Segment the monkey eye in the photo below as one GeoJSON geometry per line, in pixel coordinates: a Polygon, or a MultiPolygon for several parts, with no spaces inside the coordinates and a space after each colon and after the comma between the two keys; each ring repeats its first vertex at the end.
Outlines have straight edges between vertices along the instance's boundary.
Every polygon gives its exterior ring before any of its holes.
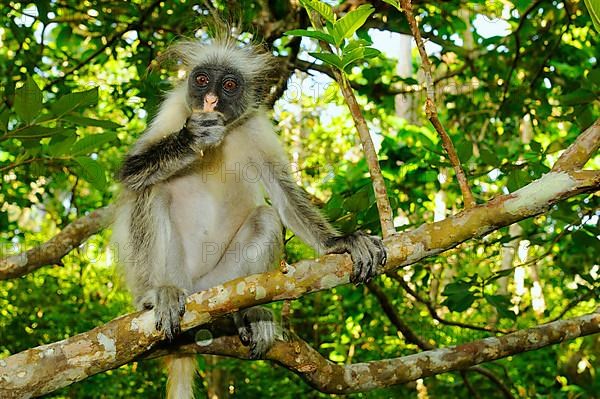
{"type": "Polygon", "coordinates": [[[238,87],[238,83],[233,79],[229,78],[230,79],[225,79],[223,82],[223,88],[227,91],[233,91],[238,87]]]}
{"type": "Polygon", "coordinates": [[[195,78],[196,83],[200,86],[203,87],[207,86],[209,82],[209,76],[203,73],[199,73],[195,78]]]}

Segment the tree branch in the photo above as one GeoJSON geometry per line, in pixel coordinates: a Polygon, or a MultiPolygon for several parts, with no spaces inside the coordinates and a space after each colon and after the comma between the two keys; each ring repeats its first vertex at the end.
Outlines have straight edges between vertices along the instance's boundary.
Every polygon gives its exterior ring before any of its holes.
{"type": "Polygon", "coordinates": [[[106,40],[106,42],[95,51],[72,68],[60,76],[48,83],[43,89],[44,91],[49,89],[54,85],[63,80],[68,76],[74,73],[89,63],[95,58],[104,52],[108,48],[114,44],[123,34],[133,29],[139,28],[152,13],[160,4],[162,0],[156,0],[148,6],[140,15],[139,19],[126,25],[123,29],[116,32],[116,33],[106,40]]]}
{"type": "MultiPolygon", "coordinates": [[[[600,332],[600,312],[538,326],[499,337],[491,337],[456,346],[428,351],[403,357],[346,365],[340,365],[327,360],[305,342],[295,336],[286,341],[277,341],[267,354],[266,359],[274,361],[296,373],[314,388],[326,393],[343,394],[391,386],[450,371],[461,370],[474,365],[537,349],[567,340],[600,332]]],[[[0,389],[3,399],[42,395],[80,379],[80,373],[89,376],[100,371],[98,362],[110,358],[118,358],[111,369],[127,362],[119,355],[129,350],[103,333],[117,332],[101,327],[79,336],[78,342],[60,341],[58,348],[50,345],[29,350],[0,361],[0,377],[4,382],[0,389]]],[[[200,340],[177,347],[177,352],[190,353],[214,354],[249,359],[248,348],[243,346],[236,335],[208,340],[200,340]]],[[[122,336],[135,335],[140,325],[134,324],[141,318],[131,319],[130,315],[117,320],[122,324],[129,318],[131,329],[122,336]]],[[[173,351],[164,347],[148,353],[154,356],[164,355],[173,351]]],[[[131,344],[143,351],[148,342],[137,343],[132,339],[131,344]]]]}
{"type": "MultiPolygon", "coordinates": [[[[600,309],[593,313],[575,318],[554,322],[519,331],[499,337],[491,337],[455,346],[426,351],[402,357],[345,365],[336,364],[326,359],[300,338],[292,336],[288,342],[280,341],[266,354],[266,359],[274,361],[297,374],[315,389],[326,393],[345,394],[392,386],[451,371],[463,370],[475,365],[559,343],[572,339],[600,332],[600,309]]],[[[207,345],[202,341],[181,346],[177,349],[183,353],[193,353],[216,354],[245,359],[249,358],[247,348],[242,345],[237,336],[216,338],[207,345]]],[[[483,368],[475,367],[468,370],[480,373],[483,368]]],[[[505,396],[512,397],[509,390],[505,396]]],[[[162,354],[173,353],[165,350],[162,354]]]]}
{"type": "MultiPolygon", "coordinates": [[[[427,341],[424,340],[416,335],[410,327],[403,321],[391,302],[380,287],[373,282],[367,283],[367,285],[371,291],[378,299],[384,311],[397,330],[401,332],[407,341],[415,344],[423,350],[432,350],[436,348],[436,346],[427,341]]],[[[479,373],[490,379],[493,383],[497,384],[504,393],[509,392],[507,397],[512,398],[510,391],[498,377],[488,370],[478,366],[469,367],[468,370],[479,373]]],[[[471,393],[476,392],[469,387],[469,381],[464,371],[460,374],[471,393]]]]}
{"type": "Polygon", "coordinates": [[[591,126],[578,136],[574,143],[569,146],[561,155],[552,168],[553,171],[560,171],[581,169],[585,164],[598,149],[600,146],[600,117],[591,126]]]}
{"type": "MultiPolygon", "coordinates": [[[[0,390],[0,397],[13,397],[26,392],[41,395],[83,379],[91,375],[126,364],[165,338],[155,328],[154,312],[148,311],[123,316],[97,328],[62,341],[23,351],[0,361],[0,378],[4,383],[0,390]]],[[[567,171],[550,173],[509,195],[505,195],[435,223],[425,224],[414,230],[393,236],[385,240],[388,251],[388,261],[385,272],[408,265],[453,247],[470,238],[479,237],[499,228],[543,212],[555,203],[579,193],[594,191],[600,187],[600,173],[582,176],[567,171]]],[[[252,306],[287,299],[296,299],[307,293],[325,290],[348,283],[352,268],[352,262],[348,254],[324,256],[315,260],[304,260],[289,266],[286,274],[277,271],[240,278],[192,295],[188,298],[182,324],[183,331],[205,324],[223,315],[252,306]]],[[[371,368],[370,364],[349,366],[348,372],[363,375],[374,371],[369,380],[358,386],[359,377],[342,385],[342,391],[370,389],[380,376],[386,376],[384,383],[388,385],[447,371],[447,360],[459,368],[506,356],[510,353],[497,348],[499,338],[489,338],[490,350],[477,350],[479,344],[463,345],[456,350],[442,349],[431,352],[432,358],[417,358],[422,362],[427,359],[428,367],[422,368],[423,363],[414,364],[414,356],[399,360],[385,360],[371,368]],[[398,364],[410,368],[396,370],[398,364]],[[489,357],[492,352],[503,355],[489,357]]],[[[600,328],[597,314],[591,317],[595,322],[591,328],[588,319],[572,319],[582,323],[582,329],[564,322],[558,322],[567,338],[595,332],[600,328]]],[[[538,342],[558,342],[553,340],[547,341],[540,336],[538,342]]],[[[512,340],[506,346],[515,350],[512,340]]],[[[550,328],[543,333],[554,334],[550,328]]]]}
{"type": "MultiPolygon", "coordinates": [[[[378,159],[368,126],[362,112],[349,81],[345,73],[332,66],[331,69],[335,80],[338,84],[350,112],[359,135],[369,172],[373,188],[381,226],[382,236],[386,238],[396,233],[393,221],[393,213],[390,204],[384,179],[381,170],[378,159]]],[[[315,29],[319,30],[323,29],[321,22],[315,11],[315,17],[310,19],[315,29]]],[[[331,49],[327,43],[320,41],[320,45],[324,52],[331,53],[331,49]]]]}
{"type": "Polygon", "coordinates": [[[63,230],[48,241],[38,246],[27,251],[0,259],[0,280],[19,277],[31,272],[45,265],[56,264],[67,254],[90,236],[98,232],[110,222],[112,215],[112,207],[104,207],[96,210],[87,215],[80,218],[67,225],[63,230]]]}
{"type": "Polygon", "coordinates": [[[416,21],[412,12],[412,5],[410,0],[400,0],[401,6],[406,16],[418,49],[420,55],[425,76],[425,80],[427,96],[425,107],[427,116],[433,126],[440,137],[444,148],[454,169],[463,198],[465,208],[470,208],[476,205],[476,203],[470,188],[459,158],[452,142],[444,127],[439,119],[436,105],[435,104],[435,89],[432,76],[431,65],[416,21]]]}

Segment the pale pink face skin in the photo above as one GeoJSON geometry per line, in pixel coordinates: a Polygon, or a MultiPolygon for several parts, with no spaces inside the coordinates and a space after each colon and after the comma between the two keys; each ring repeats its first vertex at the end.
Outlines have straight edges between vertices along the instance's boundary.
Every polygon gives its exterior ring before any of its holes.
{"type": "Polygon", "coordinates": [[[204,106],[203,111],[206,112],[213,112],[218,102],[218,98],[215,94],[209,93],[205,95],[204,102],[204,106]]]}

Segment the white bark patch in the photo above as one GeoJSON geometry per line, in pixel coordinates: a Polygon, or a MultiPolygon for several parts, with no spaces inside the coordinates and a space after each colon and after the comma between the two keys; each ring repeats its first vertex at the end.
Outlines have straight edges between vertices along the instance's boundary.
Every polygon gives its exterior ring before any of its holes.
{"type": "Polygon", "coordinates": [[[412,249],[409,255],[407,256],[406,261],[408,263],[413,263],[421,259],[425,256],[425,247],[422,242],[421,244],[420,242],[413,245],[412,244],[412,249]]]}
{"type": "Polygon", "coordinates": [[[43,358],[53,356],[55,352],[56,351],[52,348],[48,348],[48,349],[41,351],[38,354],[39,358],[43,358]]]}
{"type": "Polygon", "coordinates": [[[24,251],[23,253],[13,256],[9,258],[9,263],[11,263],[18,267],[24,267],[26,266],[28,262],[28,257],[27,255],[24,251]]]}
{"type": "Polygon", "coordinates": [[[255,300],[259,300],[265,298],[267,293],[265,288],[261,286],[256,286],[255,300]]]}
{"type": "Polygon", "coordinates": [[[332,274],[328,274],[321,278],[321,287],[324,288],[329,288],[337,286],[344,283],[346,283],[350,280],[348,278],[342,279],[337,276],[338,275],[332,274]]]}
{"type": "Polygon", "coordinates": [[[236,285],[236,293],[239,295],[243,295],[246,286],[245,282],[241,282],[236,285]]]}
{"type": "Polygon", "coordinates": [[[114,339],[112,339],[101,333],[98,333],[97,338],[99,343],[104,347],[105,351],[108,356],[112,357],[116,356],[116,347],[114,339]]]}
{"type": "Polygon", "coordinates": [[[135,331],[143,334],[147,336],[152,334],[155,330],[155,319],[153,311],[148,311],[133,319],[130,324],[130,330],[135,331]]]}
{"type": "Polygon", "coordinates": [[[550,172],[539,179],[516,191],[512,194],[514,198],[508,200],[503,204],[506,211],[512,214],[516,214],[523,213],[524,210],[537,210],[542,208],[559,195],[576,187],[577,183],[567,172],[550,172]]]}
{"type": "Polygon", "coordinates": [[[181,326],[184,331],[188,329],[198,325],[207,323],[211,318],[210,314],[206,312],[190,311],[186,311],[183,316],[181,322],[181,326]]]}
{"type": "Polygon", "coordinates": [[[213,308],[217,306],[222,303],[226,302],[230,296],[230,292],[226,289],[222,287],[218,287],[218,292],[210,298],[209,298],[208,302],[208,306],[209,308],[213,308]]]}

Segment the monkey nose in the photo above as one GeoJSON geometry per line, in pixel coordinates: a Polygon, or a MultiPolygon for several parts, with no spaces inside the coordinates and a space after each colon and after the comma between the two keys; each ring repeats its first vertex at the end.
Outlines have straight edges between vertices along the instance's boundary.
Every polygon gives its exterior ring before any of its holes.
{"type": "Polygon", "coordinates": [[[209,93],[205,96],[204,101],[204,112],[213,112],[218,102],[218,97],[211,93],[209,93]]]}

